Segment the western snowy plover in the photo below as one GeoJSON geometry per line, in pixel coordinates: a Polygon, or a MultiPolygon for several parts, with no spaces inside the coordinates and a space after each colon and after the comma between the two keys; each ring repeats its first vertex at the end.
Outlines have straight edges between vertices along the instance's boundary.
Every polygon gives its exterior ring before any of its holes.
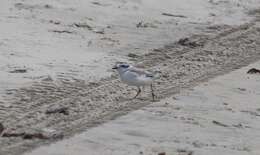
{"type": "Polygon", "coordinates": [[[116,64],[112,69],[116,69],[120,75],[121,81],[129,85],[130,86],[136,86],[138,89],[137,93],[134,98],[136,98],[141,92],[141,86],[145,86],[150,85],[152,97],[154,102],[154,100],[155,96],[153,88],[153,84],[152,84],[155,77],[154,75],[148,72],[141,69],[136,68],[128,64],[124,63],[118,63],[120,64],[116,64]]]}

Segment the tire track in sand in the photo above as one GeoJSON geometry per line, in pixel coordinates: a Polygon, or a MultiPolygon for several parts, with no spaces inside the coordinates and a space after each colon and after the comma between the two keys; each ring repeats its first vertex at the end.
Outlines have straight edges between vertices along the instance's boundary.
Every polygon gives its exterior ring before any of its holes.
{"type": "MultiPolygon", "coordinates": [[[[17,90],[12,90],[14,96],[0,103],[0,115],[3,120],[6,127],[14,129],[18,131],[25,131],[29,129],[41,130],[45,128],[52,129],[62,132],[68,137],[87,128],[92,127],[126,113],[151,103],[149,91],[139,99],[131,100],[126,97],[131,97],[134,93],[134,89],[126,87],[118,81],[116,75],[96,82],[89,83],[79,80],[69,81],[65,79],[57,82],[47,80],[34,84],[30,87],[17,90]],[[69,115],[57,114],[48,115],[44,112],[53,105],[64,107],[68,107],[69,115]]],[[[190,87],[202,81],[218,75],[223,74],[232,70],[252,63],[260,58],[260,29],[258,21],[233,28],[225,27],[222,31],[213,33],[212,35],[195,35],[189,38],[185,44],[179,42],[168,45],[162,48],[153,50],[147,54],[137,58],[136,62],[138,66],[161,71],[161,78],[155,83],[158,99],[164,98],[173,94],[184,88],[190,87]]],[[[19,138],[1,138],[0,145],[0,154],[17,154],[42,144],[51,142],[54,140],[43,140],[35,139],[26,141],[19,138]]]]}

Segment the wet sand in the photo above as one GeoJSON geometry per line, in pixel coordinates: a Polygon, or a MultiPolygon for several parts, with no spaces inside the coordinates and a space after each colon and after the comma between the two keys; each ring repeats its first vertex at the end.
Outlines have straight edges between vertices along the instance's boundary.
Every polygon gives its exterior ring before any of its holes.
{"type": "Polygon", "coordinates": [[[259,103],[260,87],[260,74],[249,75],[245,73],[252,67],[260,68],[260,61],[251,65],[222,76],[213,79],[208,82],[203,83],[191,89],[149,105],[95,128],[90,129],[83,133],[63,141],[47,146],[42,147],[26,154],[27,155],[84,155],[88,154],[95,155],[156,155],[164,152],[168,155],[217,155],[220,153],[223,155],[256,155],[260,154],[259,144],[260,146],[260,107],[259,103]]]}
{"type": "Polygon", "coordinates": [[[140,0],[127,1],[121,0],[113,0],[104,2],[80,0],[75,1],[41,0],[30,1],[25,0],[5,1],[0,4],[0,33],[1,37],[0,44],[0,122],[4,127],[4,136],[0,138],[0,154],[9,155],[20,154],[45,144],[49,144],[59,140],[68,138],[74,135],[150,104],[151,100],[149,92],[145,93],[139,98],[135,100],[129,100],[135,93],[135,89],[124,85],[118,81],[117,74],[110,69],[113,64],[118,61],[125,61],[152,71],[159,71],[161,76],[155,83],[159,101],[216,76],[221,75],[259,60],[260,56],[260,31],[258,1],[251,0],[245,1],[226,1],[218,0],[210,1],[200,0],[192,2],[174,0],[168,0],[161,4],[156,1],[140,0]]]}

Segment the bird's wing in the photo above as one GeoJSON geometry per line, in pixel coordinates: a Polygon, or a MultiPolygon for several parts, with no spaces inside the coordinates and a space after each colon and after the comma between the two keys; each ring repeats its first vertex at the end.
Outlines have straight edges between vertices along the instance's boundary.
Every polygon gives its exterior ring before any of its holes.
{"type": "Polygon", "coordinates": [[[132,67],[130,67],[129,70],[130,71],[135,73],[141,76],[142,75],[149,77],[153,77],[153,74],[149,72],[138,68],[132,67]]]}

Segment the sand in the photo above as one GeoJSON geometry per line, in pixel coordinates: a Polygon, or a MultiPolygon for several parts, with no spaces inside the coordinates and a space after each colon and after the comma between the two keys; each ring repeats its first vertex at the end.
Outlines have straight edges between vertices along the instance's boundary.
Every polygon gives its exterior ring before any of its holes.
{"type": "Polygon", "coordinates": [[[260,154],[260,134],[259,130],[260,126],[260,107],[259,103],[260,83],[260,74],[252,75],[245,73],[251,68],[256,67],[260,68],[260,61],[251,65],[222,76],[213,79],[207,82],[202,83],[195,87],[147,106],[95,128],[90,129],[85,132],[63,141],[47,146],[41,147],[25,155],[84,155],[88,154],[95,155],[156,155],[163,152],[169,155],[218,155],[221,153],[223,155],[256,155],[260,154]]]}
{"type": "Polygon", "coordinates": [[[167,0],[163,3],[152,0],[134,0],[130,1],[118,0],[110,0],[105,2],[84,0],[71,1],[67,0],[36,0],[32,1],[26,0],[9,1],[5,0],[0,4],[0,61],[0,121],[5,127],[5,133],[11,132],[18,133],[19,137],[0,137],[0,154],[9,155],[21,154],[44,144],[48,144],[64,138],[65,139],[88,129],[94,127],[147,105],[151,104],[151,97],[148,91],[136,100],[129,100],[135,93],[135,89],[125,85],[118,81],[117,74],[111,70],[111,66],[118,61],[125,61],[140,67],[153,71],[159,71],[161,76],[155,83],[158,101],[168,97],[216,76],[221,75],[259,60],[260,56],[259,48],[260,44],[259,13],[258,7],[260,2],[254,0],[242,1],[226,1],[220,0],[208,1],[204,0],[190,1],[167,0]],[[44,139],[42,135],[54,135],[54,137],[44,139]],[[35,137],[31,136],[35,133],[40,133],[35,137]],[[25,140],[23,132],[27,135],[25,140]]]}
{"type": "Polygon", "coordinates": [[[14,89],[31,85],[31,83],[40,81],[46,78],[50,78],[57,82],[60,81],[69,81],[73,82],[75,78],[87,81],[94,81],[111,75],[111,71],[108,71],[115,62],[120,61],[129,61],[127,56],[129,53],[142,54],[147,53],[151,50],[175,42],[181,38],[205,31],[204,27],[214,25],[239,25],[249,21],[253,18],[247,15],[248,11],[257,7],[258,2],[252,0],[244,2],[236,1],[216,1],[210,2],[202,0],[192,2],[173,0],[167,0],[163,3],[152,0],[134,0],[130,1],[118,0],[111,0],[104,2],[85,0],[70,1],[66,0],[61,1],[55,0],[36,0],[32,2],[27,0],[23,0],[11,1],[5,0],[1,3],[0,10],[1,38],[0,42],[1,56],[0,80],[1,86],[0,92],[10,89],[14,89]],[[21,74],[13,74],[9,73],[18,69],[25,69],[27,73],[21,74]],[[161,15],[167,13],[186,16],[186,18],[173,17],[161,15]],[[141,22],[141,27],[136,26],[141,22]]]}

